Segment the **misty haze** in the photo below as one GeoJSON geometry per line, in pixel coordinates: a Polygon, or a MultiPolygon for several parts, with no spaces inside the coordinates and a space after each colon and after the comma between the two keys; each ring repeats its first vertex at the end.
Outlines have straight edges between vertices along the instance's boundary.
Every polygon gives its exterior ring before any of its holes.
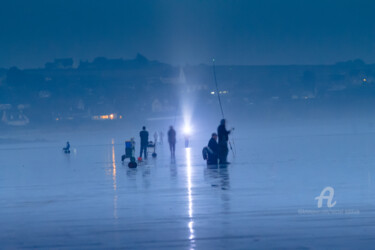
{"type": "Polygon", "coordinates": [[[370,249],[375,242],[375,190],[373,186],[375,154],[375,25],[373,19],[374,1],[226,1],[222,0],[190,1],[115,1],[40,1],[15,0],[4,3],[0,11],[0,249],[40,249],[370,249]]]}

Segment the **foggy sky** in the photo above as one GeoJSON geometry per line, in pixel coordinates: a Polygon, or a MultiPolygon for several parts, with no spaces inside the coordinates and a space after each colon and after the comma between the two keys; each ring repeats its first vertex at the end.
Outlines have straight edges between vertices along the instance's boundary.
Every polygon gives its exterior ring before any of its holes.
{"type": "Polygon", "coordinates": [[[375,9],[375,1],[319,0],[300,0],[290,1],[274,0],[244,1],[222,0],[157,0],[151,1],[138,0],[134,1],[54,0],[50,1],[34,0],[14,0],[1,3],[0,14],[0,67],[38,67],[55,58],[71,57],[77,60],[91,60],[99,55],[114,58],[132,58],[139,52],[149,58],[177,65],[209,63],[214,56],[219,64],[250,64],[254,65],[273,64],[328,64],[353,59],[360,58],[369,63],[375,63],[375,24],[373,16],[375,9]]]}

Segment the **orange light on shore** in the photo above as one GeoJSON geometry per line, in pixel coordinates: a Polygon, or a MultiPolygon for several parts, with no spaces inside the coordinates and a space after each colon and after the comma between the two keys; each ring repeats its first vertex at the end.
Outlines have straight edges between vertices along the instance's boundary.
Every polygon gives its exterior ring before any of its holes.
{"type": "MultiPolygon", "coordinates": [[[[115,120],[119,118],[120,117],[115,113],[110,113],[112,114],[104,115],[95,115],[90,118],[93,120],[115,120]]],[[[123,117],[119,116],[122,117],[120,119],[123,117]]]]}

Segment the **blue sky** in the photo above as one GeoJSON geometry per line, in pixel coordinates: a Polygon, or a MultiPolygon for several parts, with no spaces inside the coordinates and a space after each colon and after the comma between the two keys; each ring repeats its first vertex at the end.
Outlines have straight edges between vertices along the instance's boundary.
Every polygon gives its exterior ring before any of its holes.
{"type": "Polygon", "coordinates": [[[0,11],[0,67],[38,67],[55,58],[72,57],[76,60],[91,60],[99,55],[114,58],[133,58],[137,52],[144,54],[148,58],[178,65],[208,63],[212,57],[216,58],[218,64],[249,64],[253,65],[282,64],[328,64],[353,59],[360,58],[369,63],[375,63],[375,23],[372,16],[375,11],[375,1],[319,0],[284,0],[243,1],[227,0],[138,0],[134,1],[56,0],[51,1],[31,0],[13,0],[2,3],[0,11]]]}

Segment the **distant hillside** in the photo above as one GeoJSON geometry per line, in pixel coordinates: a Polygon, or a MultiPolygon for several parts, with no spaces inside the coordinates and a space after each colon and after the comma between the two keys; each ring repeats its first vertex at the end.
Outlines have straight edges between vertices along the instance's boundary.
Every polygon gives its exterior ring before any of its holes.
{"type": "MultiPolygon", "coordinates": [[[[15,67],[5,70],[0,69],[0,110],[7,123],[21,119],[22,115],[27,116],[31,124],[79,121],[90,121],[110,119],[130,119],[144,117],[177,115],[181,110],[182,100],[192,103],[202,112],[210,113],[217,108],[217,92],[214,86],[212,66],[206,65],[186,66],[181,68],[156,61],[151,61],[139,54],[132,60],[97,58],[90,62],[81,62],[77,65],[69,58],[57,59],[53,62],[46,63],[45,68],[21,70],[15,67]]],[[[228,108],[240,111],[242,116],[270,113],[284,116],[308,110],[316,110],[321,107],[348,106],[359,102],[372,101],[375,96],[375,65],[368,65],[359,60],[328,65],[286,66],[226,66],[220,65],[216,67],[217,77],[223,102],[228,108]]]]}

